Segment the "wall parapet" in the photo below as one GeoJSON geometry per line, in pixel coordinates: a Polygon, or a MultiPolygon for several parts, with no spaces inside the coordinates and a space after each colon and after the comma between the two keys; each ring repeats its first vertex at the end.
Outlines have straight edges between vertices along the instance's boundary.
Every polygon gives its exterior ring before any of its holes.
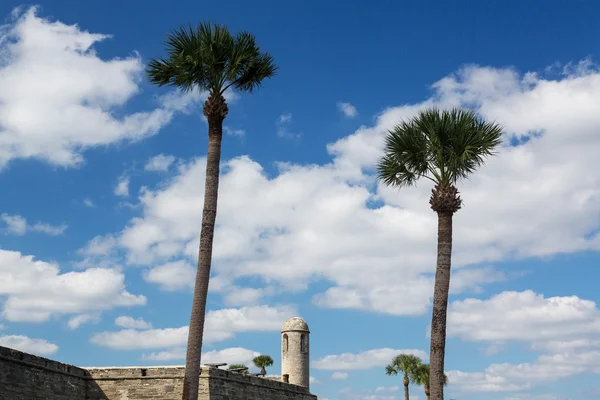
{"type": "Polygon", "coordinates": [[[0,346],[0,360],[35,368],[58,374],[81,378],[85,379],[88,375],[87,370],[69,364],[63,363],[39,356],[37,356],[6,347],[0,346]]]}

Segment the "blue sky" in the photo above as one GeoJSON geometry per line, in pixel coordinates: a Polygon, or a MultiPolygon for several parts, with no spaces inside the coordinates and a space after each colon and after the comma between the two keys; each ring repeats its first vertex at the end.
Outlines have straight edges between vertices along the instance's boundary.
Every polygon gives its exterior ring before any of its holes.
{"type": "MultiPolygon", "coordinates": [[[[386,131],[424,106],[469,106],[506,127],[506,145],[483,169],[459,187],[466,206],[456,215],[453,277],[447,344],[448,397],[457,399],[548,400],[600,398],[600,313],[597,287],[600,243],[600,186],[596,158],[600,150],[600,90],[598,5],[591,2],[530,1],[400,2],[260,2],[251,7],[245,2],[182,2],[167,8],[159,2],[41,2],[38,7],[6,0],[0,4],[0,218],[0,343],[80,366],[182,364],[199,230],[207,126],[201,115],[202,93],[184,96],[174,90],[153,88],[143,79],[144,62],[163,53],[164,33],[182,24],[212,20],[252,32],[280,66],[279,74],[253,95],[228,93],[230,112],[225,122],[222,178],[204,361],[248,362],[256,353],[270,354],[276,362],[269,372],[279,374],[280,327],[286,318],[300,314],[311,326],[312,391],[322,399],[402,399],[401,380],[384,375],[384,367],[400,350],[426,357],[435,250],[436,218],[427,205],[429,185],[400,191],[379,186],[372,172],[386,131]]],[[[414,387],[413,397],[424,400],[422,388],[414,387]]]]}

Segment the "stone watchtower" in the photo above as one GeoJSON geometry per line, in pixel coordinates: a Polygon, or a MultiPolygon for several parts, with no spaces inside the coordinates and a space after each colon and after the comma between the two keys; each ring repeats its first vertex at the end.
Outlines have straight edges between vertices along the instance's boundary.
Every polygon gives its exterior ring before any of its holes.
{"type": "Polygon", "coordinates": [[[301,318],[295,317],[286,321],[282,328],[282,375],[289,375],[289,383],[309,388],[309,329],[307,323],[301,318]]]}

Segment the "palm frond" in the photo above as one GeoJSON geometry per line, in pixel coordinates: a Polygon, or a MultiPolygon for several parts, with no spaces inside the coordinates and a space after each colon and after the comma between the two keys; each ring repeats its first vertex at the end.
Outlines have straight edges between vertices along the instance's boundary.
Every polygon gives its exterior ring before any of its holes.
{"type": "Polygon", "coordinates": [[[385,139],[384,153],[377,166],[379,178],[386,185],[403,187],[413,185],[422,177],[431,180],[436,184],[455,184],[458,180],[466,178],[484,163],[485,159],[494,154],[494,149],[501,144],[503,130],[498,124],[484,120],[471,110],[456,108],[448,110],[440,110],[436,108],[430,108],[419,112],[414,118],[401,123],[388,133],[385,139]]]}
{"type": "Polygon", "coordinates": [[[167,56],[150,60],[147,65],[146,74],[151,82],[160,86],[168,85],[180,87],[184,91],[189,91],[195,88],[208,91],[212,94],[223,94],[230,86],[240,91],[252,91],[260,86],[264,79],[272,77],[277,69],[273,59],[268,53],[261,52],[256,43],[255,37],[246,32],[241,32],[234,37],[225,26],[221,26],[214,23],[207,22],[199,24],[197,28],[187,27],[181,27],[168,33],[165,45],[167,56]]]}
{"type": "Polygon", "coordinates": [[[273,365],[274,361],[273,360],[270,356],[266,355],[259,355],[253,359],[253,362],[256,367],[261,368],[267,367],[273,365]]]}

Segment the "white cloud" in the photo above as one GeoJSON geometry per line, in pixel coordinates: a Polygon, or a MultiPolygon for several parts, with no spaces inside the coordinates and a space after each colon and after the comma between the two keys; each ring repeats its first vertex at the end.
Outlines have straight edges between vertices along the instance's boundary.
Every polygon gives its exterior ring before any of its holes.
{"type": "Polygon", "coordinates": [[[122,175],[124,176],[119,177],[118,181],[116,187],[115,185],[114,193],[116,196],[127,197],[129,196],[129,189],[130,179],[128,176],[122,175]]]}
{"type": "Polygon", "coordinates": [[[458,336],[464,340],[475,341],[523,341],[540,344],[545,343],[557,349],[586,344],[576,340],[587,335],[593,337],[600,334],[600,311],[593,301],[580,299],[576,296],[547,298],[530,290],[521,292],[503,292],[486,300],[472,298],[450,303],[448,319],[448,335],[458,336]]]}
{"type": "MultiPolygon", "coordinates": [[[[399,391],[399,386],[394,386],[388,387],[380,386],[373,390],[369,390],[353,388],[344,388],[339,390],[339,392],[342,396],[341,399],[348,400],[400,400],[398,396],[394,394],[399,391]]],[[[411,395],[409,400],[418,400],[421,399],[417,396],[411,395]]]]}
{"type": "MultiPolygon", "coordinates": [[[[278,331],[286,320],[295,314],[290,307],[284,306],[275,308],[267,306],[257,306],[255,307],[245,307],[237,309],[228,309],[212,310],[207,313],[205,325],[204,340],[208,343],[226,340],[234,337],[237,332],[253,332],[278,331]]],[[[188,327],[183,326],[178,328],[153,329],[143,330],[127,329],[115,332],[103,332],[96,334],[91,338],[91,342],[97,345],[118,349],[142,349],[165,348],[175,348],[183,346],[187,343],[188,327]]]]}
{"type": "Polygon", "coordinates": [[[295,132],[289,129],[289,126],[292,122],[292,113],[285,113],[280,115],[276,122],[276,130],[277,136],[281,138],[294,139],[298,139],[303,135],[299,132],[295,132]]]}
{"type": "Polygon", "coordinates": [[[90,199],[89,198],[85,198],[83,201],[83,204],[88,207],[91,208],[95,208],[96,206],[94,202],[90,199]]]}
{"type": "Polygon", "coordinates": [[[163,172],[167,171],[176,159],[174,156],[170,155],[159,154],[149,159],[144,168],[147,171],[163,172]]]}
{"type": "Polygon", "coordinates": [[[115,325],[125,328],[140,329],[148,329],[152,328],[152,324],[143,320],[142,318],[135,319],[129,316],[119,316],[114,321],[115,325]]]}
{"type": "Polygon", "coordinates": [[[18,335],[6,335],[4,336],[0,336],[0,345],[31,354],[46,356],[54,354],[60,348],[55,344],[51,343],[43,339],[33,339],[26,336],[18,335]]]}
{"type": "Polygon", "coordinates": [[[513,364],[506,363],[502,364],[492,364],[482,372],[449,371],[448,376],[450,384],[458,386],[459,390],[466,392],[488,392],[519,391],[528,390],[536,384],[543,382],[552,382],[585,372],[600,374],[600,351],[588,351],[579,353],[565,354],[542,355],[535,361],[531,363],[513,364]]]}
{"type": "Polygon", "coordinates": [[[332,379],[337,380],[346,380],[349,376],[349,374],[344,372],[334,372],[331,377],[332,379]]]}
{"type": "Polygon", "coordinates": [[[224,125],[223,130],[227,135],[238,136],[240,137],[245,136],[245,130],[241,129],[234,129],[224,125]]]}
{"type": "Polygon", "coordinates": [[[337,105],[338,110],[344,114],[347,118],[351,118],[355,117],[358,113],[356,107],[350,103],[344,102],[338,102],[337,105]]]}
{"type": "Polygon", "coordinates": [[[74,330],[78,328],[82,325],[88,323],[96,323],[100,322],[100,316],[97,314],[81,314],[73,317],[68,320],[67,324],[70,329],[74,330]]]}
{"type": "MultiPolygon", "coordinates": [[[[505,280],[506,275],[485,265],[507,259],[544,256],[600,248],[598,213],[600,209],[600,177],[592,174],[600,148],[596,127],[600,125],[600,103],[585,100],[600,96],[600,73],[568,75],[558,80],[545,80],[530,74],[521,75],[510,69],[468,67],[434,84],[434,96],[419,104],[384,109],[372,127],[364,127],[328,146],[333,161],[324,165],[297,165],[280,162],[277,173],[267,175],[262,166],[245,156],[223,162],[213,262],[216,279],[229,282],[229,287],[244,277],[262,278],[277,294],[282,290],[305,290],[310,283],[321,278],[332,286],[312,299],[322,307],[353,308],[399,315],[423,315],[430,305],[435,261],[436,217],[427,204],[431,188],[427,182],[401,192],[376,185],[373,167],[380,155],[385,133],[403,118],[428,105],[474,104],[485,117],[501,122],[510,134],[522,138],[532,131],[544,131],[518,146],[504,147],[475,176],[459,185],[466,206],[455,217],[452,293],[478,291],[486,283],[505,280]]],[[[197,253],[203,189],[205,160],[201,157],[179,167],[179,174],[140,194],[141,213],[116,235],[116,246],[125,250],[128,263],[154,266],[181,260],[194,263],[197,253]]],[[[290,124],[291,115],[284,115],[278,123],[290,124]]]]}
{"type": "Polygon", "coordinates": [[[387,365],[399,354],[412,354],[424,360],[428,358],[427,354],[421,350],[409,349],[405,350],[403,349],[381,348],[361,352],[357,354],[351,353],[344,353],[337,355],[329,355],[312,362],[311,366],[316,369],[333,370],[362,370],[377,367],[382,367],[387,365]]]}
{"type": "Polygon", "coordinates": [[[158,285],[162,290],[172,291],[184,289],[189,289],[194,287],[196,271],[187,261],[180,260],[161,265],[153,268],[144,273],[144,280],[158,285]]]}
{"type": "Polygon", "coordinates": [[[126,141],[135,141],[157,133],[159,129],[170,121],[175,110],[167,104],[148,112],[138,112],[116,117],[114,111],[124,105],[138,92],[144,66],[139,54],[109,59],[102,59],[93,48],[96,43],[113,39],[107,35],[87,32],[76,26],[37,17],[37,8],[33,7],[22,13],[15,14],[11,23],[0,28],[0,88],[0,170],[12,160],[22,158],[35,158],[57,166],[73,167],[83,163],[83,153],[86,149],[126,141]]]}
{"type": "Polygon", "coordinates": [[[40,322],[48,320],[52,315],[77,314],[82,314],[101,311],[121,306],[137,306],[146,304],[146,298],[141,295],[134,295],[125,290],[124,274],[111,269],[91,268],[81,272],[72,272],[60,273],[57,265],[40,261],[35,261],[33,256],[25,256],[18,252],[0,249],[0,295],[5,296],[1,316],[10,321],[33,322],[40,322]]]}
{"type": "MultiPolygon", "coordinates": [[[[226,362],[228,365],[237,364],[243,364],[251,367],[252,360],[261,353],[238,347],[234,348],[228,348],[221,350],[214,350],[206,352],[202,354],[202,362],[205,364],[226,362]]],[[[142,355],[142,359],[158,361],[184,360],[186,355],[185,348],[179,348],[175,349],[147,354],[142,355]]]]}
{"type": "Polygon", "coordinates": [[[93,335],[91,339],[92,343],[100,346],[123,350],[128,349],[144,349],[159,348],[181,346],[187,342],[188,330],[187,326],[176,328],[152,329],[139,331],[134,329],[127,329],[116,332],[110,332],[106,331],[93,335]]]}
{"type": "Polygon", "coordinates": [[[312,385],[316,384],[320,384],[321,382],[319,380],[312,376],[310,376],[309,379],[309,383],[312,385]]]}
{"type": "Polygon", "coordinates": [[[21,236],[28,232],[38,232],[56,236],[62,234],[69,227],[65,224],[55,226],[50,224],[38,222],[32,225],[27,223],[27,220],[23,217],[19,215],[9,215],[5,213],[0,215],[0,219],[6,226],[5,230],[7,233],[21,236]]]}

